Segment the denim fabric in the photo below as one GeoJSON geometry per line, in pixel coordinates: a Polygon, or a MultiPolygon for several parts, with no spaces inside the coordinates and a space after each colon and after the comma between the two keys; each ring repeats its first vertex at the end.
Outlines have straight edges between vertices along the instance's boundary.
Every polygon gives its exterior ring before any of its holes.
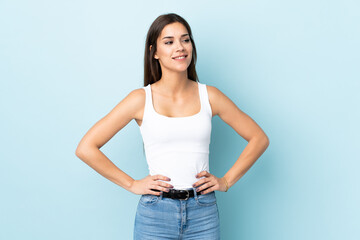
{"type": "Polygon", "coordinates": [[[195,196],[186,200],[178,199],[173,199],[155,195],[147,194],[142,195],[138,203],[134,226],[134,240],[161,240],[165,239],[180,240],[220,240],[220,224],[219,213],[216,200],[215,191],[202,195],[197,195],[195,190],[195,196]]]}

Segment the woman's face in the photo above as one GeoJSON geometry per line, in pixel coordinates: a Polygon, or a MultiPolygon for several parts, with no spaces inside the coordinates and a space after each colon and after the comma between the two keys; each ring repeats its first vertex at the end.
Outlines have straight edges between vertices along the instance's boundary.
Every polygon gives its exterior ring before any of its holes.
{"type": "Polygon", "coordinates": [[[167,70],[179,72],[186,71],[191,62],[192,58],[192,44],[190,40],[190,37],[186,28],[184,25],[178,22],[174,22],[165,26],[157,40],[157,50],[154,56],[157,60],[158,59],[161,66],[163,72],[167,70]],[[174,58],[185,55],[185,58],[177,59],[174,58]]]}

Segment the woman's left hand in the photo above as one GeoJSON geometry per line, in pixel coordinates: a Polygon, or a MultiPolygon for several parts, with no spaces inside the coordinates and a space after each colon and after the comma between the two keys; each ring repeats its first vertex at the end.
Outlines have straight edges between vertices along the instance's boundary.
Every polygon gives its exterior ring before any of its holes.
{"type": "Polygon", "coordinates": [[[198,177],[196,178],[205,177],[193,184],[193,188],[194,187],[200,186],[197,188],[197,192],[201,192],[201,194],[205,194],[213,191],[216,190],[225,192],[226,188],[226,183],[225,185],[224,179],[216,177],[217,176],[213,175],[206,171],[202,171],[195,176],[198,177]]]}

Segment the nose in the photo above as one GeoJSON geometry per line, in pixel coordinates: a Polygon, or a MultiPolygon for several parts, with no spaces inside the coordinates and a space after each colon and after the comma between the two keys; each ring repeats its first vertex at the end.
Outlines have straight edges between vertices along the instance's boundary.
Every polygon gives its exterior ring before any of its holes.
{"type": "Polygon", "coordinates": [[[183,45],[181,41],[178,41],[178,43],[176,47],[177,50],[179,51],[183,51],[184,49],[183,45]]]}

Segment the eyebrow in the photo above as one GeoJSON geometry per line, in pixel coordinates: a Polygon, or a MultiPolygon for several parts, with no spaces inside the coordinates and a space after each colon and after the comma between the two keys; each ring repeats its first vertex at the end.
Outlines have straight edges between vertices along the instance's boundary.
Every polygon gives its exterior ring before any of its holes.
{"type": "MultiPolygon", "coordinates": [[[[172,36],[167,36],[161,39],[170,38],[175,38],[172,36]]],[[[182,34],[181,37],[183,37],[189,35],[188,33],[186,34],[182,34]]]]}

